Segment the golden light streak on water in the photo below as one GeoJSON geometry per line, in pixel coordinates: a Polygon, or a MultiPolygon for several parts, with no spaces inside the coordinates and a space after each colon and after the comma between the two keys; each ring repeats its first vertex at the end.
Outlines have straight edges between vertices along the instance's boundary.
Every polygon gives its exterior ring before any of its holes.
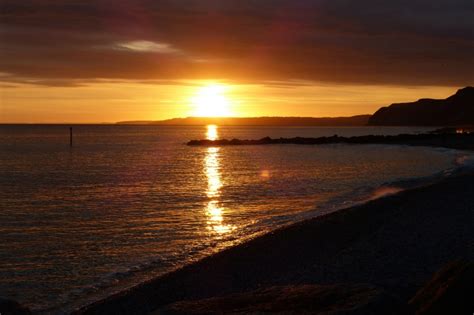
{"type": "Polygon", "coordinates": [[[218,139],[218,127],[215,125],[208,125],[207,128],[206,138],[213,141],[218,139]]]}
{"type": "Polygon", "coordinates": [[[204,162],[205,164],[205,172],[207,177],[208,183],[208,187],[206,193],[209,198],[215,198],[219,197],[220,192],[219,191],[222,186],[222,183],[220,178],[219,167],[220,167],[219,162],[219,148],[212,147],[207,149],[207,150],[204,162]]]}
{"type": "MultiPolygon", "coordinates": [[[[219,234],[223,234],[231,232],[234,228],[232,226],[224,224],[224,219],[223,215],[224,209],[219,205],[220,190],[223,185],[220,172],[220,148],[214,147],[207,148],[207,150],[204,159],[204,171],[206,175],[208,184],[206,194],[209,199],[206,209],[206,214],[208,217],[208,228],[219,234]]],[[[210,140],[214,140],[218,139],[218,128],[214,125],[209,125],[207,128],[206,138],[210,140]]]]}

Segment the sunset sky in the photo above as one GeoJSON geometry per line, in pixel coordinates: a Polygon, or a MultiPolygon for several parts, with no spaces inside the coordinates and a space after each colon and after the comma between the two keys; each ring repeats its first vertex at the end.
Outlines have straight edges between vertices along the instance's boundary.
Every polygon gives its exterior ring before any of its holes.
{"type": "Polygon", "coordinates": [[[388,1],[366,0],[361,1],[337,0],[129,0],[0,0],[0,122],[111,122],[125,120],[154,120],[189,116],[207,112],[198,108],[204,101],[202,95],[218,86],[218,97],[225,99],[227,110],[220,113],[238,116],[343,116],[371,113],[381,106],[396,102],[415,100],[422,97],[445,98],[461,87],[474,84],[474,0],[410,0],[388,1]]]}

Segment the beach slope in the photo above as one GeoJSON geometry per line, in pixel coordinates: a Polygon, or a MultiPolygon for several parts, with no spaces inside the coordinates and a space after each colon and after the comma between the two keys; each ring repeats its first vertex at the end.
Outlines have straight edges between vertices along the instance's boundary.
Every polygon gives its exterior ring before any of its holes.
{"type": "Polygon", "coordinates": [[[430,186],[407,191],[286,227],[204,259],[196,263],[79,310],[79,314],[146,314],[160,309],[164,306],[181,300],[193,300],[239,293],[269,287],[308,284],[324,285],[341,284],[371,284],[406,303],[431,278],[432,274],[451,261],[456,260],[472,261],[474,257],[474,178],[471,173],[450,178],[430,186]]]}

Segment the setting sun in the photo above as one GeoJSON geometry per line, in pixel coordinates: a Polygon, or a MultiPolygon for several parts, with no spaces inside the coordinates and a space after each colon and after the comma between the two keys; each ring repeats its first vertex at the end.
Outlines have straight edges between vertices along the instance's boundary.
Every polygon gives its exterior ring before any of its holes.
{"type": "Polygon", "coordinates": [[[195,96],[191,99],[191,103],[194,109],[193,116],[200,117],[218,117],[231,116],[230,102],[226,94],[228,87],[220,84],[212,84],[199,88],[195,96]]]}

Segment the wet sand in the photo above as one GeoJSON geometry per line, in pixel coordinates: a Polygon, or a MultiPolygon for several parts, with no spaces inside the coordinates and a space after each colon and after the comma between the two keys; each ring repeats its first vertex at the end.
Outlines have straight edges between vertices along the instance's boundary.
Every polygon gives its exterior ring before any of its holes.
{"type": "Polygon", "coordinates": [[[159,313],[164,306],[178,301],[200,299],[244,292],[270,287],[307,284],[322,285],[347,284],[369,284],[381,289],[405,303],[427,282],[434,273],[446,264],[457,259],[472,261],[474,257],[474,174],[463,174],[429,186],[407,191],[283,228],[217,254],[89,306],[78,312],[85,314],[136,314],[159,313]]]}

